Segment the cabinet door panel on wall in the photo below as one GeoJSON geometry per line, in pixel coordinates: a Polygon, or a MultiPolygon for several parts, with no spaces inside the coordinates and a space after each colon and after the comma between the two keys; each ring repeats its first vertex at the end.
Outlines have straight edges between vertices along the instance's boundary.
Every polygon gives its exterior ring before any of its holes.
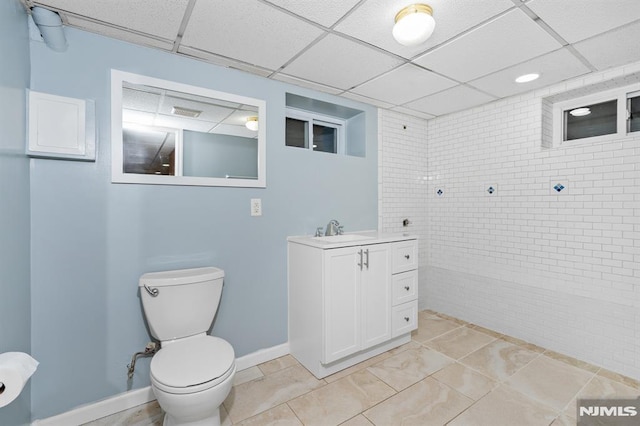
{"type": "Polygon", "coordinates": [[[361,338],[360,333],[360,285],[361,273],[358,264],[360,260],[358,250],[354,247],[326,250],[324,260],[324,272],[326,277],[323,296],[324,300],[324,351],[322,362],[326,364],[347,356],[359,350],[361,338]]]}
{"type": "Polygon", "coordinates": [[[390,264],[389,245],[378,244],[360,247],[363,252],[363,263],[361,284],[362,304],[362,345],[364,349],[385,341],[391,337],[391,316],[390,287],[391,269],[390,264]]]}

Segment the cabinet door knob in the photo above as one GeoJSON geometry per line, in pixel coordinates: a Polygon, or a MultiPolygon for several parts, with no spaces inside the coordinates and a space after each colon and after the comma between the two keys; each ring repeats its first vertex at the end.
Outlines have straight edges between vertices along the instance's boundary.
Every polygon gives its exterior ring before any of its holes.
{"type": "Polygon", "coordinates": [[[404,256],[407,260],[410,259],[410,255],[408,254],[404,256]]]}
{"type": "Polygon", "coordinates": [[[411,321],[410,320],[410,318],[408,317],[404,317],[404,320],[407,322],[411,321]]]}
{"type": "Polygon", "coordinates": [[[409,292],[410,288],[409,286],[405,286],[404,288],[407,292],[408,290],[409,292]]]}

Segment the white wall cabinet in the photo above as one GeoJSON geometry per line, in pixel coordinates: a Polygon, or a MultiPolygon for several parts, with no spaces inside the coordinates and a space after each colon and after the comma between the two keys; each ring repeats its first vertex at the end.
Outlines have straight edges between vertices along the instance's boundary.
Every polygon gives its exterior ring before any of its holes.
{"type": "Polygon", "coordinates": [[[415,237],[399,236],[394,238],[387,237],[361,241],[359,245],[326,248],[307,244],[303,237],[289,239],[288,251],[289,257],[289,341],[291,354],[316,376],[321,378],[410,340],[410,332],[417,327],[417,243],[415,237]]]}

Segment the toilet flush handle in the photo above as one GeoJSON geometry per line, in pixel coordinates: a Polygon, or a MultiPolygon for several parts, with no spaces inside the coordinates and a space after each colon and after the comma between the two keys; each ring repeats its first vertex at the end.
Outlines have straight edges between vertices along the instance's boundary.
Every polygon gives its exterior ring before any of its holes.
{"type": "Polygon", "coordinates": [[[159,289],[157,288],[152,288],[148,286],[145,283],[144,287],[147,292],[153,297],[157,297],[159,293],[159,289]]]}

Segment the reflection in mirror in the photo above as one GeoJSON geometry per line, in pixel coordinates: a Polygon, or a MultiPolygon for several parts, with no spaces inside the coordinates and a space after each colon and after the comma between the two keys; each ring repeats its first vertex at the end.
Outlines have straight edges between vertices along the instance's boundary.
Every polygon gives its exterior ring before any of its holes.
{"type": "Polygon", "coordinates": [[[137,75],[113,70],[112,77],[113,182],[164,184],[265,187],[264,154],[264,122],[265,108],[264,101],[137,75]]]}

